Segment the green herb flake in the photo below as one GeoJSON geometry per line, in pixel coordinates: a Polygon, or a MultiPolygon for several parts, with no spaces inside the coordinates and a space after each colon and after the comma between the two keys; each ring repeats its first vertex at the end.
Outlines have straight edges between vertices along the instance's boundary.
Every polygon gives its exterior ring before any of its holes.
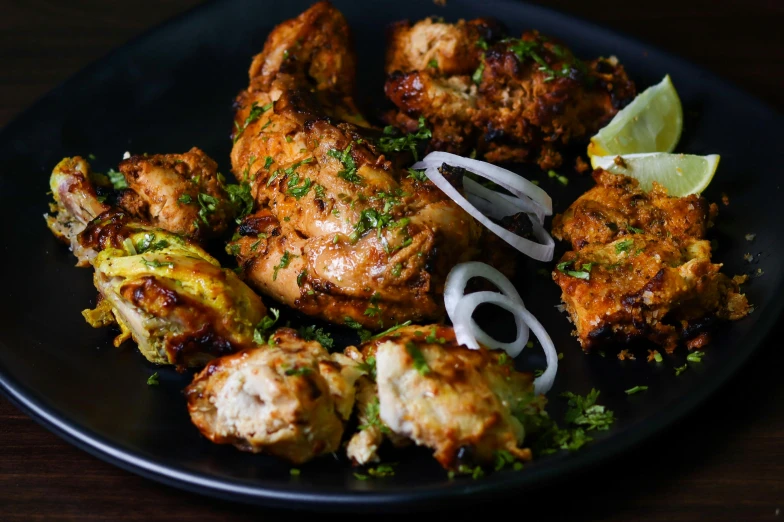
{"type": "Polygon", "coordinates": [[[250,189],[250,185],[247,183],[243,183],[239,185],[235,184],[230,184],[225,186],[225,189],[229,197],[229,202],[233,209],[235,214],[235,221],[239,224],[244,217],[252,213],[254,204],[254,201],[250,189]]]}
{"type": "Polygon", "coordinates": [[[648,386],[639,386],[639,385],[632,388],[625,390],[625,394],[627,395],[631,395],[642,392],[648,390],[648,386]]]}
{"type": "Polygon", "coordinates": [[[193,203],[193,198],[188,194],[183,194],[177,199],[178,203],[183,204],[189,204],[193,203]]]}
{"type": "Polygon", "coordinates": [[[400,324],[390,327],[390,328],[372,336],[370,339],[375,340],[390,334],[401,328],[411,325],[411,320],[408,320],[400,324]]]}
{"type": "Polygon", "coordinates": [[[141,258],[141,262],[146,266],[152,268],[166,268],[173,269],[176,265],[172,262],[161,262],[157,260],[148,260],[144,258],[141,258]]]}
{"type": "Polygon", "coordinates": [[[689,367],[685,363],[683,366],[675,368],[675,375],[678,376],[689,367]]]}
{"type": "Polygon", "coordinates": [[[436,343],[441,344],[445,344],[446,341],[444,337],[437,337],[436,334],[437,331],[435,326],[434,325],[431,329],[430,333],[425,339],[426,342],[431,344],[436,343]]]}
{"type": "Polygon", "coordinates": [[[374,380],[376,379],[376,360],[374,356],[370,356],[363,362],[358,364],[358,368],[374,380]]]}
{"type": "Polygon", "coordinates": [[[128,188],[128,184],[123,174],[110,168],[106,175],[115,190],[120,190],[128,188]]]}
{"type": "Polygon", "coordinates": [[[400,277],[402,270],[403,266],[402,263],[397,263],[393,268],[391,272],[392,276],[395,277],[400,277]]]}
{"type": "Polygon", "coordinates": [[[626,239],[615,244],[615,250],[616,254],[620,254],[623,252],[627,252],[631,249],[635,242],[631,239],[626,239]]]}
{"type": "Polygon", "coordinates": [[[345,315],[344,320],[344,324],[350,328],[356,330],[362,343],[370,339],[372,334],[359,323],[350,317],[345,315]]]}
{"type": "Polygon", "coordinates": [[[235,122],[236,131],[233,142],[236,143],[249,125],[259,119],[263,113],[273,107],[273,102],[260,106],[254,101],[251,106],[249,113],[242,126],[239,125],[235,122]]]}
{"type": "Polygon", "coordinates": [[[693,351],[688,354],[686,358],[689,362],[699,363],[702,362],[702,359],[704,355],[704,352],[698,351],[693,351]]]}
{"type": "Polygon", "coordinates": [[[357,173],[357,169],[356,164],[351,154],[351,143],[342,151],[333,148],[326,153],[331,157],[339,160],[343,166],[343,169],[337,173],[337,176],[349,182],[357,184],[362,183],[363,179],[357,173]]]}
{"type": "MultiPolygon", "coordinates": [[[[255,328],[253,337],[254,343],[261,345],[268,343],[268,336],[271,340],[271,335],[268,335],[270,331],[280,318],[280,310],[273,308],[269,308],[269,314],[264,317],[255,328]]],[[[269,344],[273,344],[271,341],[269,344]]]]}
{"type": "Polygon", "coordinates": [[[628,225],[627,224],[626,228],[628,231],[634,234],[642,234],[644,231],[642,229],[633,227],[634,226],[628,225]]]}
{"type": "Polygon", "coordinates": [[[386,464],[382,464],[372,468],[368,469],[368,474],[373,477],[380,478],[394,476],[395,473],[392,465],[386,464]]]}
{"type": "Polygon", "coordinates": [[[367,475],[362,474],[354,472],[353,474],[356,479],[363,481],[365,481],[369,479],[369,476],[367,475]]]}
{"type": "Polygon", "coordinates": [[[300,476],[301,472],[300,469],[295,468],[291,468],[289,472],[291,476],[300,476]]]}
{"type": "Polygon", "coordinates": [[[590,280],[590,271],[594,263],[588,263],[582,264],[582,270],[570,270],[567,268],[575,262],[573,261],[566,261],[556,265],[556,269],[561,272],[573,277],[580,279],[586,280],[590,280]]]}
{"type": "Polygon", "coordinates": [[[426,359],[420,349],[412,342],[407,342],[406,345],[406,349],[409,355],[412,359],[414,368],[422,375],[426,375],[431,371],[427,363],[426,359]]]}
{"type": "Polygon", "coordinates": [[[431,68],[438,69],[438,62],[436,59],[432,59],[428,62],[427,67],[431,68]]]}
{"type": "Polygon", "coordinates": [[[304,283],[305,279],[307,275],[307,271],[308,270],[304,269],[298,274],[297,279],[297,283],[298,287],[302,287],[304,283]]]}
{"type": "Polygon", "coordinates": [[[299,174],[294,174],[289,180],[287,186],[289,187],[286,194],[293,196],[298,200],[307,194],[311,188],[312,182],[310,178],[306,178],[303,180],[301,185],[298,185],[299,181],[299,174]]]}
{"type": "Polygon", "coordinates": [[[156,372],[149,376],[147,380],[147,385],[150,386],[159,386],[159,382],[158,373],[156,372]]]}
{"type": "Polygon", "coordinates": [[[416,181],[421,182],[425,182],[429,179],[426,174],[426,169],[417,169],[409,168],[407,173],[409,173],[407,177],[416,181]]]}
{"type": "Polygon", "coordinates": [[[417,147],[417,143],[430,139],[432,135],[431,131],[426,127],[426,123],[424,117],[420,117],[418,121],[418,130],[401,136],[399,130],[392,126],[386,126],[383,130],[384,135],[378,141],[378,148],[385,153],[406,151],[410,151],[416,161],[418,160],[417,147]]]}
{"type": "Polygon", "coordinates": [[[314,325],[304,327],[300,327],[298,330],[299,335],[304,339],[308,341],[314,340],[321,344],[325,349],[330,350],[334,347],[334,341],[329,333],[323,330],[323,328],[317,327],[314,325]]]}
{"type": "Polygon", "coordinates": [[[379,399],[376,397],[374,401],[369,402],[365,408],[364,415],[365,419],[364,423],[359,426],[359,430],[365,430],[371,427],[377,427],[381,431],[388,434],[392,431],[384,424],[379,415],[380,407],[379,399]]]}
{"type": "Polygon", "coordinates": [[[273,274],[273,281],[277,279],[278,270],[287,268],[289,265],[293,257],[298,257],[291,254],[286,250],[281,257],[279,264],[274,267],[273,274]]]}
{"type": "Polygon", "coordinates": [[[474,72],[471,77],[474,84],[478,85],[481,84],[482,79],[485,68],[485,64],[484,59],[478,67],[474,72]]]}
{"type": "Polygon", "coordinates": [[[308,367],[299,367],[297,368],[292,368],[288,369],[284,372],[286,376],[303,376],[308,374],[314,371],[308,367]]]}

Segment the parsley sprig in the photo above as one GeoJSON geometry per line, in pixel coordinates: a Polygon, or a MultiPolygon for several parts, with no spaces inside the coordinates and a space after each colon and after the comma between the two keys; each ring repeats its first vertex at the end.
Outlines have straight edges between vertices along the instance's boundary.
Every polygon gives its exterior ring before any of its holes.
{"type": "Polygon", "coordinates": [[[378,147],[383,153],[410,151],[416,161],[418,160],[417,145],[421,142],[429,139],[433,136],[431,130],[427,128],[424,117],[419,116],[418,125],[418,129],[414,132],[402,135],[398,129],[393,126],[386,126],[383,131],[384,136],[378,139],[378,147]]]}

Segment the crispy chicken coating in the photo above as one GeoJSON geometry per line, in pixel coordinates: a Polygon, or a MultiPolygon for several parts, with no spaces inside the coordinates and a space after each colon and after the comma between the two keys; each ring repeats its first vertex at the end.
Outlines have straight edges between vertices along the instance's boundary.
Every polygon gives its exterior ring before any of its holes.
{"type": "Polygon", "coordinates": [[[625,342],[642,337],[661,345],[669,352],[682,340],[689,342],[698,336],[703,336],[699,344],[704,344],[704,328],[717,318],[734,320],[746,316],[750,308],[736,281],[721,273],[721,265],[712,263],[710,243],[703,238],[717,212],[716,206],[695,195],[679,198],[669,197],[664,188],[656,184],[650,193],[643,193],[634,179],[597,169],[593,175],[597,185],[575,201],[566,212],[553,218],[553,236],[570,242],[575,250],[565,253],[552,276],[562,290],[562,297],[582,347],[586,350],[611,340],[625,342]]]}
{"type": "Polygon", "coordinates": [[[362,373],[351,359],[341,354],[330,355],[318,342],[304,340],[293,329],[283,328],[274,333],[272,345],[245,351],[213,361],[196,376],[186,392],[191,419],[205,437],[218,444],[232,444],[244,451],[270,453],[299,465],[321,454],[335,452],[339,447],[345,424],[352,410],[354,399],[354,383],[362,373]]]}
{"type": "MultiPolygon", "coordinates": [[[[397,436],[411,439],[414,443],[433,449],[435,457],[444,468],[455,469],[461,464],[479,465],[491,463],[499,451],[506,451],[519,460],[531,460],[531,451],[523,446],[525,435],[523,414],[535,398],[531,373],[516,372],[505,353],[486,349],[470,350],[456,344],[452,328],[438,325],[405,327],[363,346],[364,354],[374,353],[378,396],[377,421],[364,423],[383,432],[384,427],[397,436]]],[[[360,450],[363,436],[360,432],[349,444],[355,443],[352,458],[358,463],[364,463],[362,457],[373,457],[373,452],[360,450]]]]}
{"type": "Polygon", "coordinates": [[[119,167],[128,185],[128,190],[123,190],[118,200],[119,205],[136,216],[155,226],[200,242],[220,235],[226,231],[234,212],[217,170],[217,163],[196,147],[183,154],[164,154],[147,156],[135,155],[121,162],[119,167]]]}
{"type": "Polygon", "coordinates": [[[419,117],[424,117],[433,133],[430,149],[468,155],[472,150],[489,162],[536,162],[543,169],[557,168],[562,162],[561,150],[568,144],[586,139],[598,130],[636,95],[635,87],[615,58],[600,58],[590,61],[579,60],[564,46],[533,31],[524,33],[521,38],[505,38],[505,30],[496,21],[480,19],[452,24],[429,18],[411,25],[408,21],[396,23],[390,32],[386,61],[387,80],[384,92],[398,109],[387,114],[389,123],[407,131],[416,130],[419,117]]]}
{"type": "Polygon", "coordinates": [[[327,2],[319,2],[301,15],[276,27],[250,68],[250,87],[238,96],[232,162],[235,177],[248,184],[259,209],[240,224],[239,238],[227,247],[237,258],[249,283],[262,292],[307,314],[319,316],[335,323],[356,322],[367,328],[377,329],[410,319],[416,321],[443,317],[442,291],[445,277],[454,264],[479,257],[483,228],[430,182],[413,179],[406,170],[400,169],[378,148],[379,132],[371,130],[355,109],[352,100],[355,58],[350,45],[350,31],[343,16],[327,2]]]}

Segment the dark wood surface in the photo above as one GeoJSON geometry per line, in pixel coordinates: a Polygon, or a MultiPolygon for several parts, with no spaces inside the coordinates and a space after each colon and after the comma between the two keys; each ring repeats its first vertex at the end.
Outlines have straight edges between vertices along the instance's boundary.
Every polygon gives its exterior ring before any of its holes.
{"type": "MultiPolygon", "coordinates": [[[[541,493],[540,503],[514,507],[516,516],[535,519],[600,520],[604,521],[703,520],[729,521],[784,520],[784,434],[784,354],[778,345],[784,330],[781,326],[738,376],[693,415],[663,435],[593,473],[541,493]]],[[[200,497],[149,481],[104,463],[49,433],[4,399],[0,397],[0,520],[280,520],[292,516],[287,512],[233,504],[200,497]]],[[[784,2],[777,0],[737,0],[632,2],[617,0],[553,0],[540,2],[636,37],[702,65],[732,81],[781,110],[784,106],[784,37],[784,2]]],[[[18,1],[2,0],[0,4],[0,127],[42,95],[86,65],[150,27],[198,3],[193,0],[121,0],[18,1]]],[[[461,512],[474,518],[490,509],[496,514],[505,505],[497,502],[461,512]]]]}

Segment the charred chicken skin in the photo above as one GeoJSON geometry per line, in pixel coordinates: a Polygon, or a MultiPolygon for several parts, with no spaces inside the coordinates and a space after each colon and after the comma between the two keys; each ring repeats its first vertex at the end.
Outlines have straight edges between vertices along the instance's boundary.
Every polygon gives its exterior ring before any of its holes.
{"type": "Polygon", "coordinates": [[[604,125],[636,95],[635,86],[614,57],[583,61],[577,58],[564,46],[533,31],[525,33],[519,38],[505,38],[505,29],[497,22],[489,19],[463,20],[453,24],[429,18],[413,24],[407,21],[397,23],[391,28],[386,60],[386,95],[397,108],[386,115],[389,123],[408,132],[417,130],[419,117],[424,117],[433,134],[429,149],[467,155],[472,151],[489,162],[535,162],[544,170],[559,167],[562,162],[561,150],[571,143],[587,139],[604,125]]]}
{"type": "Polygon", "coordinates": [[[354,383],[363,374],[355,362],[342,354],[330,354],[317,342],[304,340],[293,329],[281,328],[273,335],[271,345],[241,352],[215,360],[197,375],[185,392],[192,421],[207,438],[216,443],[234,445],[244,451],[263,452],[284,458],[299,465],[319,455],[338,451],[345,424],[351,414],[354,402],[354,383]]]}
{"type": "Polygon", "coordinates": [[[235,176],[249,185],[258,210],[240,225],[237,238],[227,249],[235,254],[247,280],[258,290],[300,311],[338,323],[356,323],[374,330],[408,320],[418,321],[443,317],[442,291],[446,275],[454,264],[478,257],[483,228],[429,181],[420,181],[396,165],[380,151],[377,141],[379,133],[369,128],[352,103],[355,61],[345,18],[327,2],[319,2],[298,17],[276,27],[269,36],[262,52],[254,58],[250,71],[250,86],[238,96],[233,149],[230,155],[235,176]]]}
{"type": "Polygon", "coordinates": [[[597,185],[578,198],[564,213],[553,218],[553,236],[571,243],[573,250],[564,255],[553,274],[581,345],[586,350],[611,340],[625,342],[641,336],[661,345],[669,352],[683,339],[690,348],[702,347],[709,338],[703,327],[717,318],[735,320],[744,317],[751,310],[745,296],[739,290],[738,281],[720,273],[721,265],[711,262],[711,245],[704,237],[717,213],[716,204],[709,205],[704,198],[695,195],[679,198],[671,197],[657,183],[649,194],[640,190],[636,180],[597,169],[593,174],[597,185]]]}
{"type": "Polygon", "coordinates": [[[55,169],[51,178],[56,215],[46,217],[54,233],[69,243],[81,266],[94,266],[94,284],[101,295],[96,309],[82,312],[88,322],[97,328],[117,322],[122,332],[115,341],[116,346],[131,336],[145,357],[155,364],[171,364],[181,367],[201,366],[212,358],[254,346],[255,328],[267,312],[259,297],[230,270],[222,269],[217,261],[199,246],[184,237],[151,225],[127,212],[101,202],[91,181],[93,176],[86,161],[78,157],[63,160],[55,169]]]}

